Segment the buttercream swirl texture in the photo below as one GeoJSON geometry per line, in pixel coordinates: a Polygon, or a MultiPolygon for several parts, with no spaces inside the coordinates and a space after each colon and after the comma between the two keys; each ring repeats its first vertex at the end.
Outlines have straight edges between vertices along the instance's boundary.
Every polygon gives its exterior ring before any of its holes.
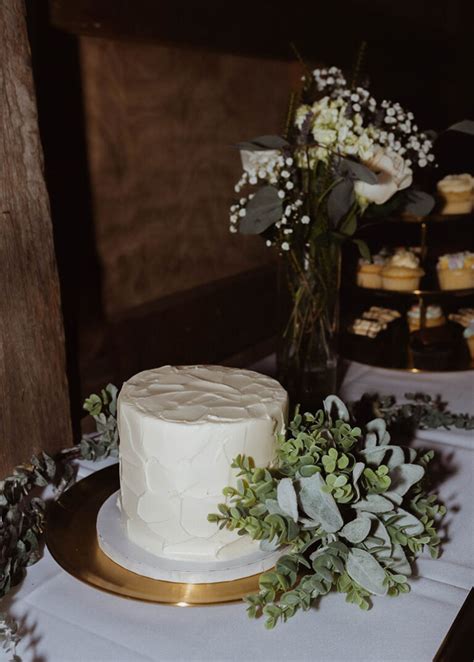
{"type": "Polygon", "coordinates": [[[118,400],[118,419],[120,438],[120,503],[128,537],[131,541],[150,552],[163,557],[196,561],[226,560],[257,551],[257,544],[246,536],[239,536],[225,529],[218,531],[215,524],[207,522],[207,514],[216,510],[217,504],[223,500],[222,489],[236,481],[230,462],[240,453],[253,457],[257,466],[265,466],[273,462],[275,451],[275,433],[283,430],[288,404],[286,392],[277,381],[252,371],[214,366],[166,366],[140,373],[124,384],[118,400]]]}

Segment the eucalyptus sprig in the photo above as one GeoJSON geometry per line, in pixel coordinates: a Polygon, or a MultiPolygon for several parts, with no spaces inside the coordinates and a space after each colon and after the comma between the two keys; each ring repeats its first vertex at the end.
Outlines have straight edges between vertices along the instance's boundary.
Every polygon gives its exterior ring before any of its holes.
{"type": "Polygon", "coordinates": [[[224,488],[226,502],[219,505],[219,512],[208,515],[209,521],[259,540],[262,550],[283,550],[274,570],[262,574],[259,581],[259,592],[246,598],[249,617],[266,616],[266,627],[271,628],[293,616],[299,609],[308,610],[314,601],[332,590],[345,593],[347,601],[368,610],[372,594],[395,596],[410,591],[408,581],[415,558],[426,548],[434,559],[438,556],[441,541],[437,531],[445,509],[436,496],[427,493],[425,477],[426,469],[434,454],[392,444],[386,423],[381,417],[368,422],[364,429],[351,423],[348,409],[335,395],[324,400],[324,408],[314,414],[297,412],[284,434],[277,437],[277,462],[270,468],[257,468],[250,457],[238,456],[231,465],[238,471],[236,485],[224,488]]]}
{"type": "Polygon", "coordinates": [[[89,414],[95,422],[96,430],[94,433],[83,435],[80,444],[81,458],[96,461],[100,459],[104,459],[110,456],[118,456],[118,444],[119,442],[117,420],[117,396],[118,390],[116,386],[112,384],[108,384],[99,394],[91,394],[85,401],[83,407],[89,414]]]}
{"type": "Polygon", "coordinates": [[[460,429],[474,429],[474,416],[464,413],[454,413],[447,408],[447,403],[443,401],[439,395],[435,397],[421,392],[405,393],[406,402],[399,403],[394,395],[383,396],[376,393],[365,393],[360,400],[353,404],[351,409],[356,416],[365,417],[377,416],[386,420],[388,426],[405,429],[430,429],[454,427],[460,429]]]}
{"type": "MultiPolygon", "coordinates": [[[[118,435],[116,415],[117,388],[109,383],[99,395],[93,394],[85,400],[84,408],[94,420],[97,431],[82,437],[80,444],[62,451],[53,457],[44,452],[34,455],[28,464],[17,466],[11,475],[0,481],[0,600],[8,594],[10,590],[22,580],[27,567],[37,562],[42,556],[41,542],[46,523],[46,503],[41,493],[42,488],[53,486],[55,499],[75,481],[75,474],[72,460],[77,459],[97,460],[118,454],[118,435]]],[[[19,659],[14,651],[19,638],[15,621],[7,614],[0,614],[0,650],[11,655],[10,659],[19,659]]]]}

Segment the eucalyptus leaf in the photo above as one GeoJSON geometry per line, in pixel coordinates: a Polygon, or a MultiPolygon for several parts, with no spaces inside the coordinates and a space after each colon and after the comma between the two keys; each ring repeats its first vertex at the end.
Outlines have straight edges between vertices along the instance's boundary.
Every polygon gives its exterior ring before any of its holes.
{"type": "Polygon", "coordinates": [[[350,542],[356,544],[362,542],[368,535],[370,531],[372,523],[368,517],[360,515],[359,516],[347,524],[340,530],[340,534],[350,542]]]}
{"type": "Polygon", "coordinates": [[[470,120],[463,120],[449,127],[446,131],[455,131],[463,133],[470,135],[474,135],[474,121],[470,120]]]}
{"type": "Polygon", "coordinates": [[[338,531],[343,525],[343,520],[336,503],[331,494],[323,491],[325,483],[320,473],[308,478],[303,478],[300,480],[301,488],[299,496],[302,507],[305,512],[310,518],[319,522],[324,530],[328,533],[332,533],[338,531]]]}
{"type": "Polygon", "coordinates": [[[280,480],[277,489],[277,496],[278,504],[283,512],[290,517],[291,517],[294,522],[298,522],[298,513],[297,496],[291,478],[284,478],[280,480]]]}
{"type": "Polygon", "coordinates": [[[391,511],[394,509],[394,505],[391,501],[380,495],[374,494],[369,494],[366,498],[352,505],[352,508],[363,511],[371,513],[383,513],[391,511]]]}
{"type": "Polygon", "coordinates": [[[281,150],[290,147],[290,144],[286,140],[279,136],[275,135],[264,135],[237,144],[236,147],[241,150],[253,151],[276,150],[281,150]]]}
{"type": "Polygon", "coordinates": [[[260,234],[276,222],[282,218],[283,213],[282,202],[278,195],[277,189],[274,186],[268,185],[259,189],[248,203],[246,207],[246,215],[240,220],[239,227],[239,231],[243,234],[260,234]]]}
{"type": "Polygon", "coordinates": [[[371,593],[377,595],[385,595],[388,588],[384,585],[385,575],[385,571],[378,561],[368,552],[362,549],[354,548],[349,552],[346,564],[346,570],[349,576],[359,585],[371,593]]]}

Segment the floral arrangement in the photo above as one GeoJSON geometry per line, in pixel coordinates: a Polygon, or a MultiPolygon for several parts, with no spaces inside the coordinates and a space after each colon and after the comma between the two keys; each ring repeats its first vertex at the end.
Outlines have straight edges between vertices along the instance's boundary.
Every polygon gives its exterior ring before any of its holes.
{"type": "MultiPolygon", "coordinates": [[[[340,69],[332,67],[313,71],[305,75],[298,103],[290,104],[286,139],[276,136],[264,136],[239,144],[244,173],[234,187],[238,195],[249,186],[259,186],[256,192],[245,192],[230,208],[230,231],[251,234],[265,233],[267,246],[277,246],[283,253],[296,244],[302,243],[311,249],[323,233],[331,233],[338,241],[355,233],[357,219],[370,207],[383,205],[398,192],[408,188],[412,183],[414,170],[434,163],[432,138],[418,129],[413,115],[399,104],[384,100],[380,103],[363,87],[348,84],[340,69]]],[[[410,209],[422,214],[430,211],[434,201],[428,196],[417,194],[411,201],[410,209]]]]}
{"type": "Polygon", "coordinates": [[[280,621],[285,621],[301,609],[308,610],[313,602],[333,589],[346,594],[346,600],[366,610],[372,595],[396,596],[409,591],[408,577],[412,574],[412,563],[426,546],[433,558],[438,557],[440,540],[436,530],[446,509],[425,489],[424,480],[427,466],[434,455],[433,451],[422,452],[392,444],[385,421],[380,418],[367,422],[364,433],[360,427],[351,425],[349,411],[341,400],[333,395],[324,400],[324,409],[314,414],[297,412],[286,433],[278,438],[277,459],[273,467],[256,469],[251,458],[239,455],[231,465],[239,471],[237,486],[223,489],[227,502],[219,505],[219,513],[208,515],[210,521],[260,540],[262,550],[283,549],[273,571],[263,573],[259,580],[259,592],[246,598],[249,617],[266,616],[266,627],[272,628],[280,621]]]}
{"type": "Polygon", "coordinates": [[[352,240],[364,258],[371,259],[368,247],[362,239],[355,237],[359,219],[366,215],[386,215],[398,206],[409,212],[422,215],[429,213],[434,203],[433,197],[410,189],[415,171],[434,163],[432,138],[418,129],[413,115],[399,104],[386,101],[378,102],[365,87],[348,83],[341,70],[332,67],[309,72],[303,76],[301,92],[290,101],[285,137],[266,135],[238,144],[244,172],[234,188],[239,197],[230,207],[230,232],[262,235],[269,247],[275,247],[281,255],[285,287],[280,290],[287,293],[291,306],[282,305],[280,310],[290,309],[282,322],[282,333],[278,353],[278,377],[290,394],[290,399],[308,406],[336,388],[338,307],[342,242],[352,240]]]}

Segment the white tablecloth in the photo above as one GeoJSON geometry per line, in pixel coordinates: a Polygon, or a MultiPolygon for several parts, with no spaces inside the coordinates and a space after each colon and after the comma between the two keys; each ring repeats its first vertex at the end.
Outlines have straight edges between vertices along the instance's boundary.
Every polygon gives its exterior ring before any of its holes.
{"type": "MultiPolygon", "coordinates": [[[[25,580],[9,599],[8,609],[20,623],[23,637],[18,652],[25,662],[89,662],[192,661],[299,660],[342,661],[369,660],[379,662],[393,660],[414,662],[431,660],[448,630],[474,582],[473,453],[474,435],[471,431],[421,431],[416,443],[433,447],[442,455],[449,468],[448,476],[438,491],[451,509],[448,519],[448,538],[441,560],[421,559],[418,564],[419,578],[413,580],[411,593],[395,599],[375,597],[373,609],[367,613],[345,602],[343,594],[327,595],[316,607],[269,632],[264,629],[263,622],[248,620],[242,603],[214,607],[178,608],[132,601],[104,593],[80,582],[62,570],[46,551],[43,559],[29,570],[25,580]]],[[[422,390],[443,396],[454,411],[474,412],[474,373],[455,373],[434,375],[400,373],[350,364],[341,390],[345,398],[354,399],[367,390],[402,396],[405,391],[422,390]]],[[[79,470],[82,477],[103,466],[84,462],[79,470]]],[[[269,365],[261,364],[257,368],[264,370],[269,365]]]]}

